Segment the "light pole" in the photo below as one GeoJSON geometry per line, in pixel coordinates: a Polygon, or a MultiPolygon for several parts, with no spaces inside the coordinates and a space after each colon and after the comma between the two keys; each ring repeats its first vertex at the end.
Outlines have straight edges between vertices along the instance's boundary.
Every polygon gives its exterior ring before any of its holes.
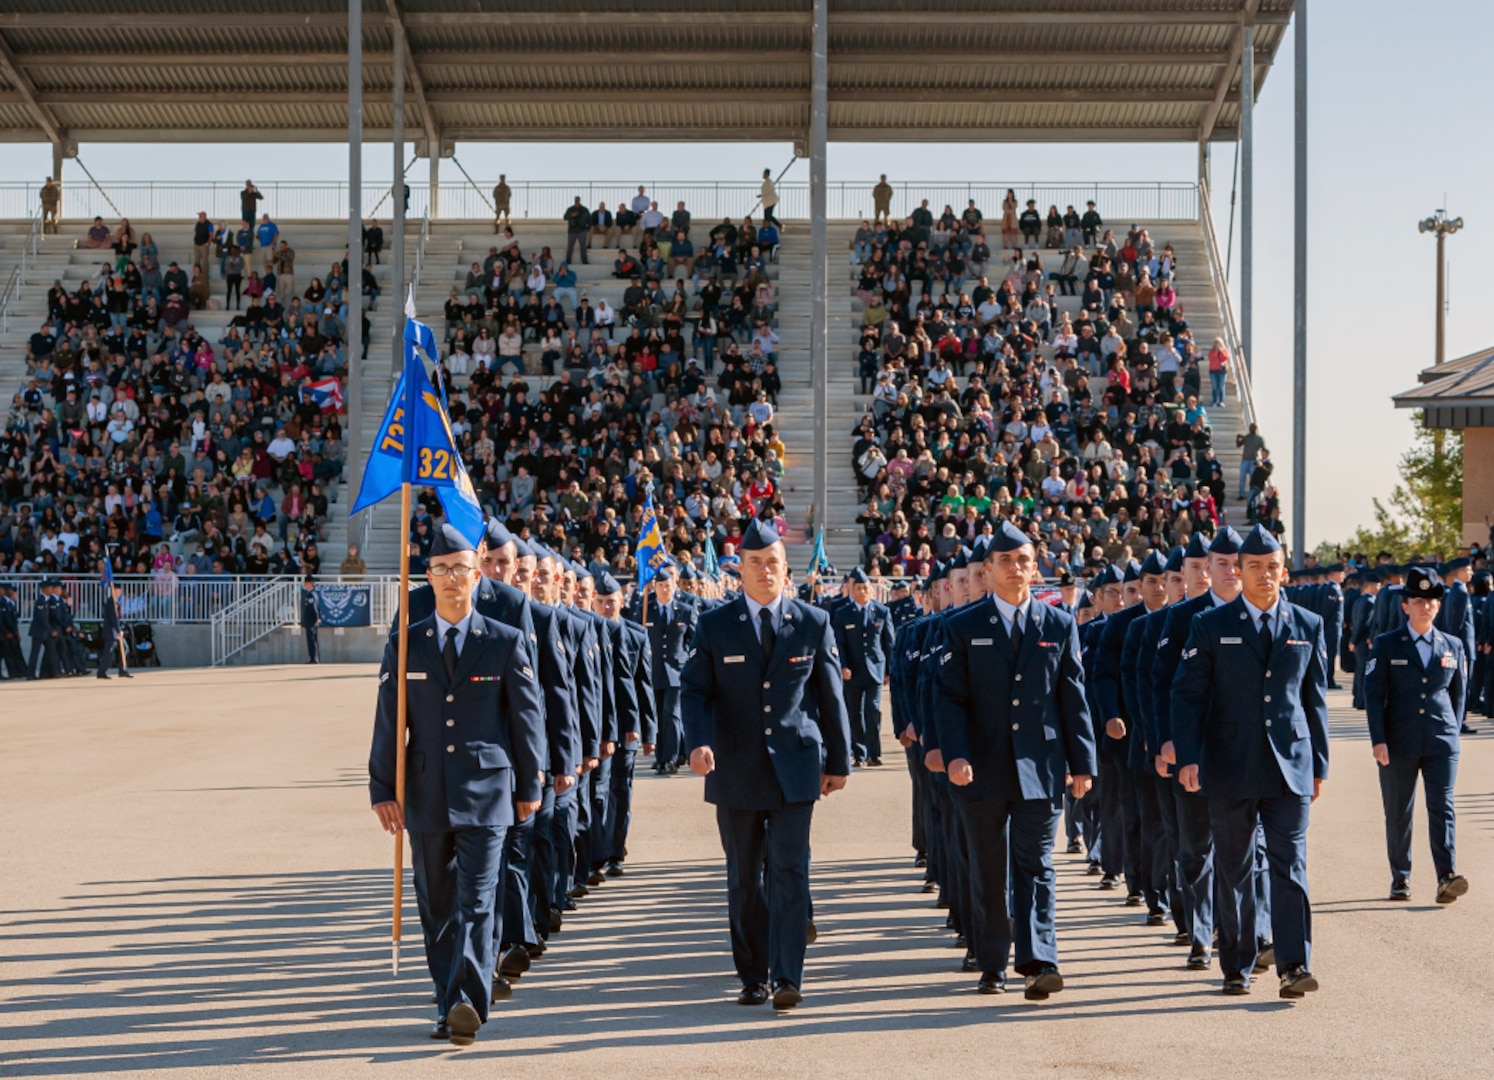
{"type": "Polygon", "coordinates": [[[1424,219],[1417,224],[1420,233],[1435,232],[1437,241],[1435,362],[1439,365],[1445,361],[1445,270],[1444,247],[1445,237],[1460,230],[1464,226],[1462,217],[1448,219],[1445,209],[1438,209],[1434,216],[1424,219]]]}

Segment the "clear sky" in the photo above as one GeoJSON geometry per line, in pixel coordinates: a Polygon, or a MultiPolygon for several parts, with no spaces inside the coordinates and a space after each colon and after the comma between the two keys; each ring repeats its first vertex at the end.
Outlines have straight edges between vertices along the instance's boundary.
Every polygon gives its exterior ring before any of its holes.
{"type": "MultiPolygon", "coordinates": [[[[1396,481],[1395,464],[1412,437],[1409,415],[1391,408],[1389,395],[1414,385],[1417,371],[1433,362],[1435,239],[1418,234],[1415,223],[1440,207],[1465,218],[1465,230],[1450,239],[1447,356],[1452,359],[1491,344],[1479,310],[1476,251],[1494,232],[1475,202],[1494,174],[1494,141],[1490,137],[1486,43],[1494,37],[1494,4],[1482,0],[1311,0],[1309,260],[1308,544],[1345,537],[1371,516],[1371,498],[1386,496],[1396,481]]],[[[1277,467],[1284,505],[1290,507],[1292,387],[1293,34],[1289,31],[1258,99],[1256,115],[1255,400],[1277,467]]],[[[828,177],[833,181],[872,181],[882,171],[892,179],[1102,181],[1193,180],[1196,171],[1193,145],[831,144],[828,177]]],[[[462,144],[456,155],[479,183],[505,171],[512,180],[755,179],[766,166],[779,170],[792,154],[788,144],[462,144]]],[[[345,146],[154,146],[85,144],[80,157],[99,180],[242,180],[247,165],[255,178],[333,180],[347,175],[345,146]]],[[[0,157],[0,180],[36,179],[50,172],[50,148],[17,144],[0,157]]],[[[1217,225],[1223,244],[1234,145],[1213,147],[1217,225]]],[[[389,145],[365,147],[365,179],[388,181],[393,169],[389,145]]],[[[443,185],[462,181],[450,165],[443,169],[443,185]]],[[[799,162],[787,178],[807,179],[807,163],[799,162]]],[[[423,162],[409,174],[424,180],[423,162]]]]}

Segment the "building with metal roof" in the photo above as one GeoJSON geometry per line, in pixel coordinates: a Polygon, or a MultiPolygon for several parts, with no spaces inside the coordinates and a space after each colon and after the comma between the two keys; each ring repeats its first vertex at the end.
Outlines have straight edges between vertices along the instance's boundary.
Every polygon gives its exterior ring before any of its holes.
{"type": "Polygon", "coordinates": [[[1494,512],[1494,346],[1469,355],[1423,369],[1419,374],[1417,387],[1392,396],[1396,408],[1420,410],[1423,425],[1430,430],[1455,430],[1461,432],[1463,463],[1463,543],[1485,542],[1490,532],[1484,516],[1494,512]]]}
{"type": "MultiPolygon", "coordinates": [[[[808,0],[555,0],[362,0],[364,137],[387,141],[393,129],[393,53],[402,30],[406,48],[411,129],[432,141],[631,138],[805,141],[811,122],[813,6],[808,0]]],[[[1257,95],[1291,17],[1292,0],[960,0],[833,0],[828,5],[828,139],[840,141],[1216,141],[1236,139],[1240,127],[1241,41],[1246,23],[1253,25],[1257,95]]],[[[341,140],[347,129],[348,11],[341,0],[249,0],[232,6],[201,0],[19,0],[0,16],[0,139],[72,145],[86,141],[341,140]]]]}

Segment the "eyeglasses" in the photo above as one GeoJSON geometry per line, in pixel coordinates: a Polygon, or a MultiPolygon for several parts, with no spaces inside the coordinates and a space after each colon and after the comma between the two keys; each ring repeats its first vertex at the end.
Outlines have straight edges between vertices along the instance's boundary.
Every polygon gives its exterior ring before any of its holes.
{"type": "Polygon", "coordinates": [[[478,568],[465,564],[457,564],[453,565],[433,565],[427,567],[427,575],[433,579],[443,579],[449,577],[459,580],[464,580],[479,572],[478,568]]]}

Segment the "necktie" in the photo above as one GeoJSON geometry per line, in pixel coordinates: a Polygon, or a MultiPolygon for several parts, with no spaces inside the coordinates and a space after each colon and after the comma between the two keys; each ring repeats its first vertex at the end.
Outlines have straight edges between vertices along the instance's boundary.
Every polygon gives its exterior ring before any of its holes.
{"type": "Polygon", "coordinates": [[[1022,613],[1020,609],[1013,615],[1011,634],[1011,642],[1014,654],[1020,655],[1023,642],[1022,613]]]}
{"type": "Polygon", "coordinates": [[[1260,624],[1260,636],[1263,647],[1269,653],[1272,646],[1272,635],[1270,625],[1270,614],[1264,614],[1261,619],[1260,624]]]}
{"type": "Polygon", "coordinates": [[[449,627],[446,631],[442,654],[443,661],[448,682],[454,678],[458,660],[458,654],[456,642],[458,634],[457,627],[449,627]]]}
{"type": "Polygon", "coordinates": [[[760,639],[763,651],[767,659],[771,661],[776,645],[776,633],[773,623],[773,614],[771,610],[765,607],[759,610],[760,634],[760,639]]]}

